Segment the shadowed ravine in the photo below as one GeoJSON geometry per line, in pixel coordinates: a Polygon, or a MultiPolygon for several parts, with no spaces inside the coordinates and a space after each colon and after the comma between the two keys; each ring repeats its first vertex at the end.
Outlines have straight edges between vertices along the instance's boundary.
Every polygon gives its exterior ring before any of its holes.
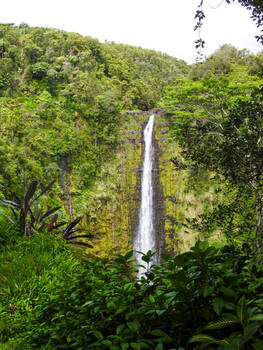
{"type": "MultiPolygon", "coordinates": [[[[152,179],[153,157],[153,148],[152,144],[154,119],[154,115],[151,115],[147,124],[144,130],[144,136],[145,150],[143,164],[141,183],[141,201],[139,217],[139,226],[137,235],[134,242],[134,250],[136,251],[136,259],[139,264],[146,264],[141,259],[141,254],[137,252],[147,253],[148,249],[152,251],[156,250],[156,245],[154,228],[153,191],[152,179]]],[[[143,273],[144,269],[140,267],[138,274],[139,278],[143,273]]]]}

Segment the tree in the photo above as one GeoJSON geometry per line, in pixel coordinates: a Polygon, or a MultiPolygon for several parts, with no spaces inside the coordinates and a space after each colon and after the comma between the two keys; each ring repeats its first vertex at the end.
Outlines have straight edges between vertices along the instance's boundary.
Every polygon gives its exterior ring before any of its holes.
{"type": "MultiPolygon", "coordinates": [[[[224,77],[216,81],[193,82],[170,89],[171,104],[166,104],[165,109],[176,114],[171,119],[173,130],[183,149],[183,156],[198,167],[203,167],[221,176],[221,181],[227,181],[232,188],[232,203],[229,208],[228,217],[235,215],[234,211],[238,211],[242,218],[235,224],[243,226],[244,235],[244,226],[249,227],[247,239],[253,241],[254,253],[263,245],[263,238],[263,142],[262,138],[263,126],[262,112],[263,94],[263,88],[251,88],[247,87],[235,92],[224,77]],[[233,207],[235,200],[240,207],[233,207]],[[244,212],[239,211],[242,206],[244,212]]],[[[229,229],[234,231],[233,226],[229,229]]]]}

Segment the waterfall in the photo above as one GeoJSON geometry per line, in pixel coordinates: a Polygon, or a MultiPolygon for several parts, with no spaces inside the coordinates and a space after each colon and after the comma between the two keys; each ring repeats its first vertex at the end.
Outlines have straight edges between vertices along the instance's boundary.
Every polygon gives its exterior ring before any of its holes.
{"type": "MultiPolygon", "coordinates": [[[[154,115],[151,115],[147,124],[144,130],[144,136],[145,150],[141,182],[141,202],[139,218],[139,227],[137,235],[134,244],[134,250],[145,253],[149,250],[154,251],[155,249],[154,225],[153,220],[153,198],[152,175],[153,153],[152,143],[152,139],[154,119],[154,115]]],[[[146,263],[141,260],[142,254],[136,253],[136,259],[139,264],[145,265],[146,263]]],[[[140,278],[143,273],[144,268],[139,267],[138,277],[140,278]]]]}

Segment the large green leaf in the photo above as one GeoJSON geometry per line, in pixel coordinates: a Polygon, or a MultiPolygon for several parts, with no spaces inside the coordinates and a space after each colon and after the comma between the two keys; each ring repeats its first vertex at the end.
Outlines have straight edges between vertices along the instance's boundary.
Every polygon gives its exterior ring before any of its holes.
{"type": "Polygon", "coordinates": [[[222,298],[216,297],[217,298],[213,298],[212,303],[213,303],[213,307],[215,311],[218,315],[220,315],[224,305],[224,300],[222,298]]]}
{"type": "Polygon", "coordinates": [[[213,293],[214,289],[214,286],[206,285],[203,290],[203,297],[205,298],[213,293]]]}
{"type": "Polygon", "coordinates": [[[251,323],[249,323],[244,329],[244,337],[243,337],[245,342],[247,342],[252,339],[253,339],[255,334],[258,330],[260,328],[260,324],[255,322],[251,323]]]}
{"type": "Polygon", "coordinates": [[[189,343],[199,342],[208,344],[217,343],[218,343],[218,340],[211,336],[203,334],[197,334],[199,335],[194,335],[193,338],[192,336],[188,342],[189,343]]]}
{"type": "Polygon", "coordinates": [[[121,350],[128,350],[129,346],[129,344],[127,343],[122,343],[121,346],[121,350]]]}
{"type": "Polygon", "coordinates": [[[156,340],[159,342],[172,342],[173,340],[167,333],[159,329],[158,329],[151,331],[151,334],[158,337],[160,338],[156,340]]]}
{"type": "Polygon", "coordinates": [[[163,337],[169,337],[169,335],[163,331],[159,329],[155,329],[157,330],[152,330],[150,333],[153,335],[163,337]]]}
{"type": "Polygon", "coordinates": [[[239,300],[237,306],[237,315],[242,325],[243,323],[244,325],[245,318],[247,307],[247,302],[245,296],[242,296],[239,300]]]}
{"type": "Polygon", "coordinates": [[[97,330],[93,330],[92,332],[97,339],[102,340],[104,339],[103,334],[102,335],[101,331],[97,330]]]}
{"type": "Polygon", "coordinates": [[[256,314],[256,315],[249,318],[248,321],[263,321],[263,314],[256,314]]]}
{"type": "Polygon", "coordinates": [[[137,333],[139,329],[140,326],[138,322],[137,321],[133,321],[131,322],[127,322],[127,325],[130,330],[134,333],[137,333]]]}

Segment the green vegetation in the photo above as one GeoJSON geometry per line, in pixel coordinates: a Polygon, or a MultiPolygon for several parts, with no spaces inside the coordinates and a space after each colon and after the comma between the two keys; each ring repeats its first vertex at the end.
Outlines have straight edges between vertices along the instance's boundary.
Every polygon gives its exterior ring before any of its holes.
{"type": "MultiPolygon", "coordinates": [[[[48,28],[30,28],[25,23],[17,27],[8,24],[0,26],[0,189],[0,199],[14,202],[21,206],[29,184],[37,180],[41,191],[51,182],[55,180],[53,187],[40,201],[39,206],[54,208],[61,207],[59,214],[63,220],[71,221],[77,216],[83,216],[82,225],[85,230],[91,229],[99,234],[97,244],[113,233],[107,228],[94,227],[94,223],[99,217],[103,218],[113,190],[104,189],[110,162],[114,162],[123,141],[121,131],[125,124],[124,118],[119,112],[132,109],[151,109],[159,99],[165,87],[174,84],[177,78],[185,75],[189,69],[185,62],[154,51],[111,43],[103,44],[94,39],[76,34],[48,28]],[[99,189],[104,188],[103,195],[99,189]]],[[[113,231],[128,229],[127,225],[113,223],[113,231]]],[[[102,254],[110,252],[103,246],[96,250],[102,254]]],[[[3,213],[10,216],[10,208],[3,213]]],[[[108,226],[105,218],[104,226],[108,226]]],[[[126,234],[125,241],[130,238],[126,234]]]]}
{"type": "Polygon", "coordinates": [[[181,76],[188,70],[185,63],[156,52],[112,43],[102,44],[91,38],[52,29],[30,28],[25,25],[17,27],[2,25],[0,29],[1,44],[1,73],[3,77],[1,85],[1,155],[1,183],[8,186],[9,195],[24,192],[16,186],[24,181],[25,176],[29,181],[39,177],[52,178],[63,170],[74,177],[75,192],[93,183],[103,161],[107,158],[108,148],[116,145],[116,131],[119,121],[118,111],[125,109],[150,109],[158,100],[165,85],[174,83],[177,76],[181,76]]]}
{"type": "Polygon", "coordinates": [[[111,43],[102,44],[91,38],[53,29],[31,28],[24,24],[18,26],[0,25],[0,294],[0,350],[108,349],[113,350],[263,350],[263,272],[262,268],[263,218],[262,127],[263,55],[250,55],[246,50],[240,51],[226,44],[203,62],[189,67],[184,62],[149,50],[111,43]],[[165,110],[166,116],[156,118],[156,138],[163,152],[159,160],[161,171],[160,181],[165,205],[164,213],[165,249],[170,255],[162,254],[162,264],[149,267],[155,252],[150,251],[143,256],[146,272],[139,281],[131,247],[132,227],[138,200],[138,170],[141,160],[141,130],[147,116],[139,111],[153,108],[157,104],[165,110]]]}
{"type": "MultiPolygon", "coordinates": [[[[219,349],[224,350],[253,349],[262,349],[263,313],[263,280],[262,269],[251,265],[248,261],[249,257],[244,251],[228,246],[217,249],[204,242],[199,242],[188,252],[172,258],[164,254],[165,263],[152,267],[139,282],[136,277],[136,267],[133,263],[132,252],[112,258],[86,260],[85,256],[78,250],[72,251],[66,248],[62,240],[40,234],[32,237],[30,242],[24,237],[17,240],[16,245],[6,246],[0,256],[0,275],[1,279],[0,300],[1,317],[0,322],[0,349],[98,349],[182,349],[219,349]]],[[[152,255],[150,251],[143,259],[147,265],[152,255]]]]}
{"type": "Polygon", "coordinates": [[[182,153],[172,158],[176,168],[183,172],[186,167],[191,171],[206,173],[213,188],[214,204],[200,215],[190,219],[190,226],[197,228],[208,236],[213,232],[220,230],[228,241],[238,245],[246,242],[255,255],[261,255],[259,248],[262,244],[262,136],[262,77],[261,73],[262,55],[255,57],[244,52],[240,52],[229,45],[225,45],[202,64],[198,64],[193,67],[190,78],[179,80],[174,87],[168,88],[165,98],[161,104],[170,116],[171,130],[176,140],[180,145],[182,153]]]}

